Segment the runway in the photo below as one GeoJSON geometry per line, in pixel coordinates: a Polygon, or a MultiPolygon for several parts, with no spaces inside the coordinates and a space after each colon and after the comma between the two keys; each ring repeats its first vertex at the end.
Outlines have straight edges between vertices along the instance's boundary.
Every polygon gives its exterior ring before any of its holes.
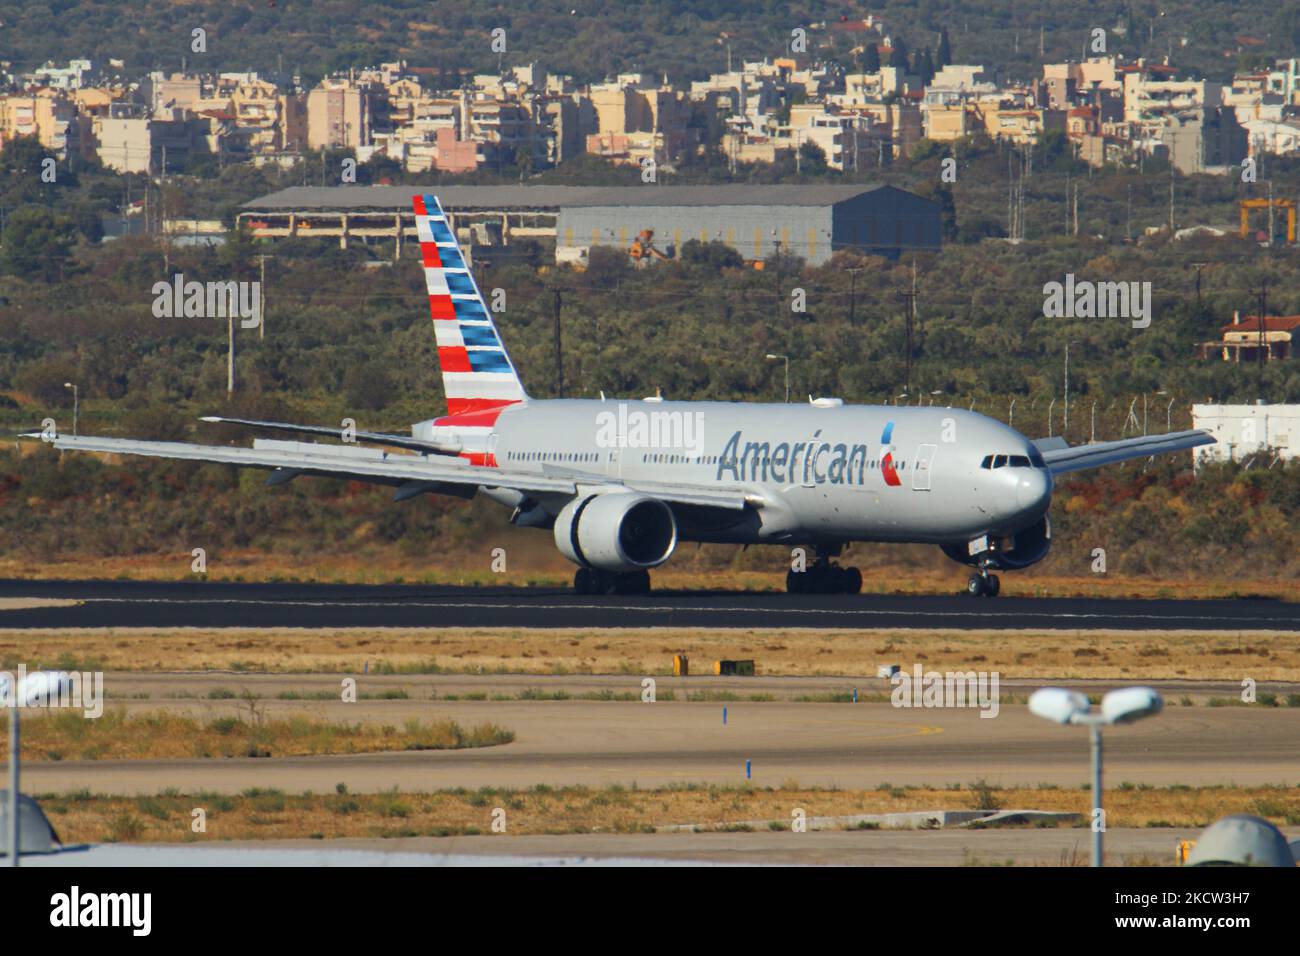
{"type": "Polygon", "coordinates": [[[1300,604],[1263,599],[1219,600],[1149,600],[1077,598],[972,598],[965,596],[822,595],[800,596],[772,592],[664,591],[645,596],[581,596],[556,588],[476,588],[422,585],[272,584],[181,582],[0,580],[0,628],[175,627],[512,627],[543,628],[606,627],[706,627],[907,628],[1117,630],[1239,630],[1300,631],[1300,604]]]}

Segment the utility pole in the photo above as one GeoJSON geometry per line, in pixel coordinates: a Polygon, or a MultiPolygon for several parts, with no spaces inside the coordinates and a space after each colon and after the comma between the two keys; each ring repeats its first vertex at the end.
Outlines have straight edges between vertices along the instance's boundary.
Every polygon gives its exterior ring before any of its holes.
{"type": "Polygon", "coordinates": [[[898,294],[907,302],[907,310],[905,318],[906,334],[905,379],[905,385],[904,392],[910,394],[910,388],[913,352],[913,326],[915,315],[915,302],[917,294],[915,270],[914,270],[911,290],[902,291],[898,294]]]}
{"type": "Polygon", "coordinates": [[[259,340],[264,339],[264,334],[266,319],[266,297],[265,262],[267,257],[264,253],[259,255],[260,269],[259,294],[259,340]]]}
{"type": "Polygon", "coordinates": [[[776,238],[776,231],[774,227],[772,231],[774,250],[773,256],[774,266],[773,272],[774,280],[774,299],[778,311],[782,305],[781,282],[781,241],[776,238]]]}
{"type": "Polygon", "coordinates": [[[1273,185],[1271,179],[1267,181],[1268,189],[1268,240],[1267,245],[1270,249],[1273,245],[1275,223],[1274,222],[1273,185]]]}
{"type": "Polygon", "coordinates": [[[565,390],[563,368],[561,323],[562,295],[561,288],[557,285],[552,287],[553,295],[554,339],[556,389],[558,398],[565,398],[565,390]]]}
{"type": "Polygon", "coordinates": [[[228,309],[228,345],[227,390],[228,399],[233,396],[235,385],[235,333],[234,310],[228,309]]]}
{"type": "Polygon", "coordinates": [[[1063,421],[1063,436],[1068,437],[1069,411],[1069,363],[1070,349],[1072,342],[1065,343],[1064,366],[1064,398],[1063,421]]]}
{"type": "Polygon", "coordinates": [[[1195,289],[1198,313],[1202,306],[1201,283],[1201,277],[1202,269],[1208,266],[1208,262],[1193,262],[1189,264],[1196,270],[1195,289]]]}
{"type": "Polygon", "coordinates": [[[1263,278],[1259,295],[1258,336],[1257,360],[1258,378],[1258,388],[1257,397],[1263,398],[1263,378],[1266,342],[1265,329],[1265,323],[1267,292],[1267,278],[1263,278]]]}
{"type": "Polygon", "coordinates": [[[1071,191],[1070,176],[1067,169],[1066,175],[1065,192],[1066,234],[1069,235],[1071,231],[1071,204],[1070,206],[1071,191]]]}
{"type": "Polygon", "coordinates": [[[1079,186],[1077,182],[1074,184],[1073,203],[1073,234],[1076,238],[1079,234],[1079,227],[1078,206],[1079,186]]]}
{"type": "Polygon", "coordinates": [[[1133,239],[1131,216],[1132,206],[1132,186],[1130,183],[1127,188],[1126,219],[1126,228],[1127,240],[1131,243],[1133,239]]]}
{"type": "Polygon", "coordinates": [[[851,278],[851,282],[849,312],[849,323],[851,327],[856,325],[855,309],[856,301],[855,297],[856,285],[856,273],[863,271],[862,267],[854,267],[847,270],[850,274],[851,278]]]}
{"type": "Polygon", "coordinates": [[[1174,176],[1175,168],[1171,153],[1170,160],[1169,206],[1169,226],[1171,239],[1175,230],[1174,212],[1175,190],[1175,180],[1174,176]]]}

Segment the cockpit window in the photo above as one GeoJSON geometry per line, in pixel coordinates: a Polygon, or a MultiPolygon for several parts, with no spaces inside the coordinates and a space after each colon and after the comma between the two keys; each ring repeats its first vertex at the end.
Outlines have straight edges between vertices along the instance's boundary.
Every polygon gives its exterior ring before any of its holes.
{"type": "Polygon", "coordinates": [[[1035,451],[1028,456],[1022,455],[1009,455],[1003,454],[985,456],[980,465],[980,469],[996,469],[1006,467],[1021,467],[1026,468],[1034,466],[1045,467],[1040,455],[1035,451]]]}
{"type": "Polygon", "coordinates": [[[1035,448],[1031,448],[1028,456],[1032,465],[1038,468],[1045,468],[1046,466],[1045,462],[1040,452],[1035,448]]]}

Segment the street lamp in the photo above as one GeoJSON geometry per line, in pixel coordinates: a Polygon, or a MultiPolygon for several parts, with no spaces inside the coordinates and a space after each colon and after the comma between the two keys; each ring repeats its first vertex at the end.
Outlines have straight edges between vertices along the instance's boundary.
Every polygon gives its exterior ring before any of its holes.
{"type": "Polygon", "coordinates": [[[1103,697],[1099,713],[1092,713],[1089,699],[1080,692],[1061,688],[1044,688],[1033,693],[1028,700],[1029,711],[1039,717],[1061,724],[1087,726],[1090,732],[1093,812],[1092,867],[1103,866],[1102,755],[1101,728],[1105,725],[1130,723],[1159,712],[1163,706],[1163,698],[1153,688],[1137,686],[1113,690],[1103,697]]]}
{"type": "Polygon", "coordinates": [[[78,433],[79,403],[79,393],[78,386],[70,382],[65,382],[63,387],[72,389],[74,393],[74,439],[78,433]]]}
{"type": "Polygon", "coordinates": [[[789,360],[789,356],[769,353],[765,357],[770,361],[784,360],[784,366],[785,401],[788,405],[790,399],[789,360]]]}

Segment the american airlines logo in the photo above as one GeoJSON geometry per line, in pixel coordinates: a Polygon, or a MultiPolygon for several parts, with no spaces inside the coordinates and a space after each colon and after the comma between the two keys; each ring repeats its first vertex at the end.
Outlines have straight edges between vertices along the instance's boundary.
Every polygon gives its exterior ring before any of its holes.
{"type": "Polygon", "coordinates": [[[597,432],[596,445],[601,448],[619,448],[671,449],[693,456],[702,456],[704,449],[704,416],[702,412],[651,410],[632,408],[626,403],[618,403],[617,412],[605,410],[596,415],[597,432]]]}
{"type": "Polygon", "coordinates": [[[1066,274],[1064,283],[1050,281],[1043,286],[1044,303],[1043,315],[1048,318],[1131,318],[1133,328],[1148,328],[1151,322],[1152,282],[1093,282],[1088,280],[1076,281],[1073,274],[1066,274]]]}
{"type": "MultiPolygon", "coordinates": [[[[877,468],[877,463],[869,460],[869,447],[864,443],[833,443],[828,440],[820,440],[821,430],[817,430],[811,440],[795,442],[742,442],[742,431],[736,431],[728,441],[719,458],[715,480],[721,480],[725,474],[735,481],[801,482],[806,484],[865,485],[867,470],[877,468]]],[[[882,434],[882,453],[878,466],[887,485],[898,487],[901,483],[893,462],[892,439],[894,425],[892,421],[887,423],[882,434]]]]}

